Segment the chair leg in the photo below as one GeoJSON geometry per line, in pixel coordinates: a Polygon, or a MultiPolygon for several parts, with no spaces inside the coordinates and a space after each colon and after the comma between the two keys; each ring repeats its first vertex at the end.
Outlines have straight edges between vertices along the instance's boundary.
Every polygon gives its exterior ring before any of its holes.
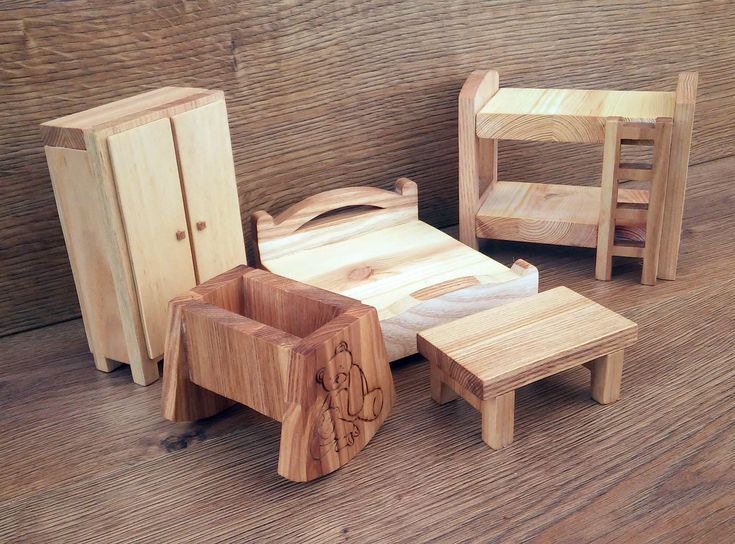
{"type": "Polygon", "coordinates": [[[103,372],[112,372],[121,365],[121,363],[108,358],[102,355],[98,355],[94,353],[92,353],[95,366],[97,369],[103,372]]]}
{"type": "Polygon", "coordinates": [[[456,399],[457,395],[442,379],[441,372],[434,363],[430,363],[430,371],[431,393],[432,399],[439,404],[444,404],[456,399]]]}
{"type": "Polygon", "coordinates": [[[514,426],[514,413],[515,391],[510,392],[482,401],[481,407],[482,427],[482,438],[484,442],[494,449],[500,449],[511,444],[513,440],[514,426]]]}
{"type": "Polygon", "coordinates": [[[591,393],[594,400],[601,404],[607,404],[615,402],[619,400],[621,387],[624,356],[624,351],[622,350],[599,358],[592,361],[591,388],[591,393]]]}

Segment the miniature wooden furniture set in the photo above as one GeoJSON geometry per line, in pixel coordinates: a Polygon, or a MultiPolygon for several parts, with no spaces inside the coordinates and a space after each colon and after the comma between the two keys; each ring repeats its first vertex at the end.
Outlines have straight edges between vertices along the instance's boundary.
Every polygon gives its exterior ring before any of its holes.
{"type": "Polygon", "coordinates": [[[225,104],[222,92],[188,88],[164,88],[42,124],[45,149],[89,343],[97,368],[109,372],[121,362],[130,364],[135,382],[146,385],[158,378],[157,362],[164,352],[163,415],[173,421],[208,418],[238,401],[282,423],[278,473],[294,482],[311,480],[340,468],[366,445],[391,411],[395,396],[389,362],[420,351],[431,363],[431,394],[439,404],[461,395],[482,413],[483,440],[496,449],[512,442],[515,388],[583,363],[592,370],[592,396],[603,405],[619,397],[624,348],[636,341],[636,324],[563,287],[539,294],[537,269],[520,259],[509,269],[477,251],[477,236],[598,248],[597,277],[609,280],[613,255],[643,257],[643,283],[655,283],[656,276],[673,279],[676,266],[697,75],[682,73],[676,93],[499,89],[497,72],[474,72],[460,94],[460,242],[419,220],[417,184],[402,177],[391,191],[367,187],[337,189],[312,196],[273,216],[261,210],[252,216],[261,270],[247,268],[225,104]],[[496,141],[501,138],[605,143],[602,187],[574,187],[497,181],[496,141]],[[621,145],[653,145],[653,162],[646,169],[621,163],[621,145]],[[648,181],[651,191],[618,188],[624,180],[648,181]]]}
{"type": "Polygon", "coordinates": [[[611,256],[642,257],[644,261],[643,284],[654,284],[656,277],[675,280],[697,85],[697,73],[680,73],[676,92],[664,92],[499,88],[499,77],[496,71],[474,71],[464,85],[459,98],[459,158],[460,240],[476,249],[477,237],[598,248],[596,277],[609,280],[611,256]],[[497,141],[502,139],[559,142],[604,143],[602,187],[592,187],[500,181],[497,175],[497,141]],[[620,150],[622,145],[653,145],[653,163],[646,166],[620,164],[620,150]],[[651,190],[617,188],[619,183],[628,180],[651,181],[651,190]]]}
{"type": "Polygon", "coordinates": [[[130,364],[134,381],[145,386],[158,378],[158,362],[163,353],[167,303],[171,298],[216,275],[246,261],[225,102],[223,92],[189,88],[163,88],[42,124],[41,128],[50,172],[89,345],[98,369],[110,372],[122,362],[130,364]]]}
{"type": "Polygon", "coordinates": [[[295,481],[307,481],[336,470],[353,458],[372,437],[390,412],[394,402],[394,388],[376,310],[357,301],[260,270],[239,266],[204,283],[172,301],[164,367],[163,415],[173,421],[199,419],[213,415],[237,401],[282,423],[278,474],[295,481]]]}
{"type": "Polygon", "coordinates": [[[637,324],[564,287],[559,287],[499,308],[491,309],[418,333],[419,352],[430,361],[431,396],[439,405],[452,400],[459,394],[482,415],[482,439],[492,448],[499,449],[510,444],[513,438],[515,389],[578,365],[585,364],[592,372],[592,397],[603,405],[619,399],[623,364],[623,350],[637,340],[637,324]]]}
{"type": "Polygon", "coordinates": [[[418,219],[418,194],[416,184],[406,178],[397,180],[394,192],[368,187],[337,189],[311,196],[273,217],[262,210],[253,215],[255,233],[261,266],[275,273],[356,299],[377,309],[390,361],[416,353],[416,333],[421,330],[537,293],[539,276],[536,268],[522,260],[517,260],[510,269],[418,219]]]}

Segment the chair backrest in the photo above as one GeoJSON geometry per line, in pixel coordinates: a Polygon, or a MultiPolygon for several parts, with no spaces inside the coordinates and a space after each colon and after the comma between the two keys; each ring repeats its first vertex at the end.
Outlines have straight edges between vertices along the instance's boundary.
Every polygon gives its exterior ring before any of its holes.
{"type": "Polygon", "coordinates": [[[418,219],[418,197],[416,184],[409,179],[401,178],[396,181],[394,191],[368,187],[356,187],[336,189],[313,195],[297,203],[275,216],[263,211],[254,212],[252,219],[260,262],[264,264],[271,260],[295,251],[319,247],[361,234],[418,219]]]}

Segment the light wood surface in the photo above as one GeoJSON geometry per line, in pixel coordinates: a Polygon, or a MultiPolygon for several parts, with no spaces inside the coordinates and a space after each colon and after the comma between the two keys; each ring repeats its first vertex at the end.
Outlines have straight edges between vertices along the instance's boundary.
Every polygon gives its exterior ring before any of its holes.
{"type": "Polygon", "coordinates": [[[605,137],[603,153],[603,165],[600,192],[600,202],[598,212],[598,227],[596,247],[596,260],[595,275],[598,280],[609,281],[612,276],[612,261],[617,221],[616,216],[620,191],[618,182],[621,156],[620,134],[619,133],[621,121],[617,119],[610,119],[605,128],[605,137]]]}
{"type": "Polygon", "coordinates": [[[212,418],[191,423],[170,423],[160,417],[161,381],[143,389],[134,385],[125,365],[108,376],[94,371],[80,319],[0,339],[1,420],[5,438],[0,453],[0,540],[8,542],[121,542],[133,540],[152,542],[288,541],[295,538],[304,543],[345,540],[388,542],[506,540],[573,543],[584,540],[602,542],[727,542],[735,531],[735,485],[731,468],[735,462],[735,414],[732,409],[735,347],[732,266],[735,255],[734,185],[729,182],[735,158],[691,167],[678,278],[651,288],[639,284],[640,266],[622,260],[615,264],[616,282],[598,282],[593,277],[594,250],[518,243],[483,242],[484,251],[506,263],[523,254],[540,267],[543,291],[564,284],[640,324],[640,340],[625,352],[624,389],[620,402],[602,407],[588,397],[589,371],[578,367],[517,390],[514,446],[494,452],[481,442],[480,413],[462,401],[438,407],[429,397],[429,366],[419,356],[392,365],[398,400],[389,418],[362,453],[333,475],[308,485],[290,483],[276,475],[281,425],[240,405],[212,418]]]}
{"type": "Polygon", "coordinates": [[[599,143],[604,141],[606,118],[616,117],[629,121],[653,122],[660,117],[674,117],[675,92],[589,90],[512,88],[501,88],[483,105],[477,115],[477,134],[480,138],[541,141],[599,143]]]}
{"type": "Polygon", "coordinates": [[[162,405],[164,417],[177,421],[209,417],[227,406],[226,399],[234,400],[282,423],[278,473],[288,479],[303,482],[325,475],[345,465],[368,443],[391,411],[396,395],[375,309],[350,299],[259,270],[239,266],[178,297],[171,302],[162,405]]]}
{"type": "Polygon", "coordinates": [[[43,132],[49,143],[67,143],[73,147],[47,146],[50,168],[54,171],[55,197],[64,228],[81,304],[93,308],[85,311],[99,317],[87,330],[98,369],[110,372],[120,361],[131,365],[135,382],[145,386],[159,378],[157,363],[163,354],[167,301],[197,284],[199,276],[204,278],[246,262],[225,107],[221,91],[168,87],[48,122],[43,132]],[[66,167],[63,157],[73,157],[73,168],[66,167]]]}
{"type": "Polygon", "coordinates": [[[497,179],[497,141],[490,139],[478,139],[476,135],[476,126],[477,114],[499,89],[499,75],[497,71],[476,70],[468,78],[462,87],[459,98],[458,127],[459,165],[458,171],[459,187],[460,241],[474,249],[478,248],[477,236],[473,228],[474,218],[478,210],[480,198],[497,179]]]}
{"type": "Polygon", "coordinates": [[[148,92],[120,99],[89,109],[79,108],[79,112],[41,123],[41,134],[45,145],[86,150],[84,132],[91,130],[107,130],[109,135],[121,132],[164,118],[170,117],[174,114],[191,110],[222,99],[223,95],[222,91],[181,87],[163,87],[148,92]]]}
{"type": "Polygon", "coordinates": [[[171,116],[171,126],[173,131],[192,247],[197,284],[206,281],[226,270],[247,262],[243,234],[226,106],[224,100],[218,100],[201,107],[171,116]]]}
{"type": "Polygon", "coordinates": [[[674,115],[675,124],[672,130],[671,157],[669,166],[665,209],[662,232],[660,256],[659,277],[669,280],[675,280],[679,252],[690,152],[692,141],[693,123],[698,84],[698,74],[693,72],[680,73],[676,93],[676,103],[674,115]]]}
{"type": "Polygon", "coordinates": [[[624,356],[623,350],[598,358],[592,362],[591,375],[591,397],[601,404],[608,404],[619,400],[621,391],[621,379],[623,370],[624,356]]]}
{"type": "Polygon", "coordinates": [[[166,327],[166,310],[169,300],[196,285],[191,247],[188,238],[187,222],[170,123],[167,118],[153,122],[110,136],[108,144],[133,272],[149,356],[154,359],[162,354],[166,327]],[[184,233],[181,239],[176,233],[184,233]]]}
{"type": "Polygon", "coordinates": [[[611,280],[612,256],[638,257],[642,259],[641,283],[645,285],[656,285],[661,238],[664,215],[670,154],[672,123],[669,118],[660,118],[654,124],[625,121],[620,119],[609,119],[606,128],[600,198],[599,219],[595,277],[603,281],[611,280]],[[625,203],[619,203],[619,184],[630,180],[648,182],[648,201],[645,205],[625,203]],[[634,164],[621,162],[622,146],[651,146],[652,156],[650,163],[634,164]],[[630,218],[646,221],[642,240],[626,240],[618,233],[618,224],[630,218]]]}
{"type": "MultiPolygon", "coordinates": [[[[476,230],[478,235],[486,238],[546,243],[568,246],[595,247],[597,242],[601,195],[599,187],[593,187],[543,183],[531,183],[520,181],[498,181],[486,195],[476,216],[476,230]]],[[[643,239],[646,221],[633,217],[621,219],[620,237],[624,239],[638,240],[643,239]]],[[[628,204],[644,204],[648,202],[648,190],[620,188],[618,201],[628,204]]]]}
{"type": "Polygon", "coordinates": [[[390,361],[416,353],[416,331],[536,293],[539,275],[534,267],[519,259],[511,269],[460,243],[442,232],[417,219],[417,192],[415,182],[399,178],[394,192],[368,188],[339,189],[312,196],[275,217],[261,211],[254,214],[255,231],[258,243],[261,264],[272,272],[353,298],[377,309],[390,361]],[[369,207],[327,217],[323,214],[355,206],[369,207]]]}
{"type": "Polygon", "coordinates": [[[502,449],[513,442],[515,392],[517,388],[579,365],[588,366],[592,373],[591,386],[593,398],[606,405],[619,399],[623,368],[623,349],[637,340],[637,324],[565,287],[558,287],[506,306],[482,312],[420,332],[418,336],[418,350],[430,363],[431,397],[439,404],[444,404],[459,395],[481,413],[483,441],[493,449],[502,449]]]}
{"type": "MultiPolygon", "coordinates": [[[[654,0],[638,2],[632,18],[630,5],[614,0],[602,0],[593,6],[547,0],[489,5],[481,0],[409,0],[399,3],[314,0],[297,4],[252,2],[179,4],[91,3],[74,0],[62,3],[5,2],[0,27],[3,37],[3,113],[0,117],[0,170],[3,174],[3,205],[0,209],[0,233],[5,261],[0,269],[0,335],[80,316],[47,171],[38,124],[79,110],[167,85],[222,89],[227,97],[243,219],[259,208],[277,212],[311,194],[336,187],[364,185],[386,188],[399,175],[408,175],[422,184],[421,219],[437,227],[457,224],[457,94],[471,70],[491,67],[500,71],[505,86],[652,90],[673,90],[679,70],[699,70],[700,88],[691,158],[693,165],[735,153],[735,72],[725,68],[735,63],[735,49],[730,40],[735,7],[731,2],[682,1],[673,6],[654,0]],[[42,275],[43,281],[32,281],[27,271],[42,275]]],[[[499,148],[499,179],[598,184],[602,149],[548,144],[505,142],[499,148]],[[550,163],[558,180],[548,177],[550,163]]]]}
{"type": "Polygon", "coordinates": [[[513,440],[514,428],[514,419],[515,391],[510,391],[496,397],[492,397],[482,401],[481,408],[482,438],[484,442],[494,449],[500,449],[511,444],[513,440]]]}
{"type": "Polygon", "coordinates": [[[559,287],[531,297],[460,319],[419,333],[419,348],[421,353],[448,375],[481,400],[497,396],[542,378],[625,348],[637,340],[637,325],[628,319],[565,287],[559,287]]]}
{"type": "Polygon", "coordinates": [[[100,202],[95,179],[91,170],[87,153],[79,150],[54,147],[46,147],[46,155],[58,210],[64,232],[65,242],[74,273],[76,289],[79,296],[89,348],[94,355],[94,363],[100,370],[108,372],[114,370],[123,361],[129,360],[116,297],[110,295],[114,290],[112,272],[105,256],[107,246],[102,230],[98,227],[104,220],[104,208],[100,202]]]}
{"type": "MultiPolygon", "coordinates": [[[[482,193],[477,191],[477,176],[459,176],[460,191],[466,212],[460,215],[460,230],[468,232],[474,226],[475,236],[496,237],[500,239],[592,247],[601,243],[596,276],[601,279],[610,279],[611,256],[644,257],[642,283],[655,285],[658,269],[659,251],[665,252],[666,270],[663,275],[673,279],[670,269],[681,228],[680,212],[684,205],[688,152],[682,149],[683,141],[677,144],[677,157],[670,154],[671,122],[677,127],[678,137],[690,144],[697,77],[694,73],[681,73],[677,92],[585,90],[493,87],[492,92],[486,92],[478,83],[483,75],[497,81],[495,71],[476,71],[469,76],[460,96],[459,132],[469,136],[471,104],[480,110],[475,116],[474,146],[460,146],[460,169],[468,162],[480,168],[480,158],[476,148],[485,139],[588,143],[603,143],[602,190],[597,208],[586,206],[582,199],[593,195],[591,191],[557,189],[558,185],[527,188],[506,185],[501,192],[496,181],[482,193]],[[617,188],[618,180],[651,182],[651,188],[644,214],[641,206],[618,213],[617,202],[621,195],[617,188]],[[622,162],[619,146],[631,143],[638,145],[654,144],[654,164],[643,168],[637,163],[622,162]],[[665,198],[669,162],[675,162],[675,181],[670,198],[665,198]],[[591,217],[597,225],[590,229],[587,222],[578,222],[579,209],[596,211],[596,216],[591,217]],[[663,244],[660,237],[665,226],[670,232],[663,244]],[[616,122],[626,131],[617,137],[616,122]],[[644,224],[647,236],[641,233],[640,224],[644,224]],[[622,241],[618,246],[613,241],[615,236],[622,241]],[[674,115],[677,109],[681,112],[678,121],[674,115]],[[680,107],[679,101],[689,105],[680,107]]],[[[497,156],[484,157],[485,167],[497,171],[497,156]]],[[[469,237],[469,246],[476,247],[475,237],[469,237]]]]}

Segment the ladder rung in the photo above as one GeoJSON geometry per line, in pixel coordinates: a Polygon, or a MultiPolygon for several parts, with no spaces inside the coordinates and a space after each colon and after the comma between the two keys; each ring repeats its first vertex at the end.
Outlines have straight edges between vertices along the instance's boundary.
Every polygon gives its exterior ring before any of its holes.
{"type": "Polygon", "coordinates": [[[641,243],[637,243],[625,244],[622,243],[613,245],[612,250],[612,256],[629,257],[635,257],[642,258],[643,256],[644,248],[641,243]]]}
{"type": "Polygon", "coordinates": [[[619,138],[627,140],[654,140],[656,137],[656,129],[655,124],[643,123],[622,123],[619,129],[619,138]]]}
{"type": "Polygon", "coordinates": [[[625,145],[648,146],[653,146],[655,141],[651,140],[647,140],[627,139],[621,139],[621,145],[625,145]]]}
{"type": "Polygon", "coordinates": [[[628,224],[646,224],[648,209],[623,208],[618,207],[615,211],[615,219],[628,224]]]}
{"type": "Polygon", "coordinates": [[[653,171],[650,165],[631,163],[620,163],[617,174],[618,179],[621,179],[637,181],[651,181],[652,177],[653,171]]]}

